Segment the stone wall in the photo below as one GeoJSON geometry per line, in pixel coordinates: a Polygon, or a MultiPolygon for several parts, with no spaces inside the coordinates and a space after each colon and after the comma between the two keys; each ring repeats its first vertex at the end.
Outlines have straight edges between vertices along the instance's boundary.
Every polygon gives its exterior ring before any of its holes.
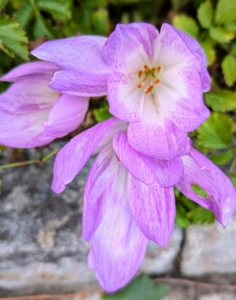
{"type": "MultiPolygon", "coordinates": [[[[42,166],[38,165],[31,165],[19,168],[12,168],[0,170],[1,189],[0,208],[0,297],[39,294],[45,294],[86,293],[73,299],[99,300],[100,288],[92,271],[87,267],[86,256],[89,248],[88,244],[80,238],[81,234],[82,201],[84,185],[92,162],[92,158],[87,164],[82,171],[66,189],[64,193],[58,195],[52,192],[50,187],[52,178],[53,158],[42,166]]],[[[192,226],[184,231],[176,227],[166,250],[153,243],[149,243],[147,253],[140,270],[154,277],[175,278],[177,282],[172,282],[172,288],[164,300],[236,300],[236,289],[225,286],[220,290],[216,288],[220,284],[236,284],[236,217],[233,217],[226,229],[216,223],[211,226],[204,227],[192,226]],[[214,285],[205,286],[200,284],[196,285],[195,282],[206,282],[214,285]]],[[[32,159],[38,158],[38,153],[33,149],[25,151],[26,159],[32,159]]],[[[4,151],[0,158],[1,165],[9,162],[10,156],[9,152],[4,151]]],[[[51,145],[49,151],[62,145],[58,142],[51,145]]]]}

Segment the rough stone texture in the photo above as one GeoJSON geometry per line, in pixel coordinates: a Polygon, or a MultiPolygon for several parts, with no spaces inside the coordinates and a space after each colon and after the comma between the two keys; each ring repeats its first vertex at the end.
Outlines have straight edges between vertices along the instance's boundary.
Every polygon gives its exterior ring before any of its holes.
{"type": "Polygon", "coordinates": [[[210,226],[201,227],[197,226],[191,226],[187,231],[182,257],[181,268],[182,273],[186,276],[199,276],[211,273],[225,274],[236,273],[236,216],[235,214],[228,224],[226,228],[224,228],[217,222],[210,226]]]}
{"type": "Polygon", "coordinates": [[[172,270],[174,266],[174,262],[175,262],[180,250],[180,248],[183,236],[182,230],[178,227],[176,227],[173,232],[167,248],[163,248],[152,242],[149,242],[146,254],[146,256],[141,266],[140,270],[151,275],[156,275],[166,273],[172,270]]]}
{"type": "MultiPolygon", "coordinates": [[[[81,217],[83,192],[85,181],[92,161],[91,159],[82,171],[64,193],[57,195],[51,191],[52,169],[54,159],[50,159],[44,166],[32,165],[22,168],[5,169],[0,171],[0,178],[2,182],[0,201],[0,296],[4,296],[40,293],[61,293],[90,290],[98,286],[94,274],[87,266],[86,256],[90,246],[81,239],[81,217]]],[[[36,159],[38,154],[33,150],[26,150],[27,159],[36,159]]],[[[8,162],[7,153],[4,152],[0,162],[2,164],[8,162]]],[[[59,146],[54,143],[53,147],[59,146]]]]}
{"type": "Polygon", "coordinates": [[[236,295],[225,293],[215,293],[213,294],[209,294],[200,296],[198,300],[236,300],[236,295]]]}

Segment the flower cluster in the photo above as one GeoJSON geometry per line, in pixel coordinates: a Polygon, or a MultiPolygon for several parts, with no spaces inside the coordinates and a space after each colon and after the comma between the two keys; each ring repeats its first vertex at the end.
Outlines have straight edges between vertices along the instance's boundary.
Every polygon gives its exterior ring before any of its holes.
{"type": "Polygon", "coordinates": [[[95,36],[82,36],[46,42],[34,50],[32,54],[43,61],[23,64],[0,79],[15,82],[12,86],[0,96],[0,112],[1,116],[0,143],[12,147],[33,147],[47,144],[56,138],[64,136],[78,127],[83,120],[88,108],[89,97],[107,95],[110,112],[114,117],[100,123],[76,136],[61,149],[55,161],[52,189],[57,193],[62,192],[81,170],[91,155],[98,154],[86,182],[84,197],[83,228],[83,239],[90,240],[91,246],[88,261],[91,268],[95,270],[98,279],[105,290],[112,292],[122,287],[134,276],[144,256],[148,239],[166,247],[175,222],[175,209],[174,186],[191,199],[206,208],[213,211],[218,221],[225,226],[236,208],[236,199],[235,190],[229,179],[211,162],[207,158],[192,147],[188,133],[196,129],[210,114],[203,101],[203,92],[209,90],[210,78],[206,68],[205,54],[196,40],[167,24],[163,24],[159,34],[154,26],[142,23],[134,23],[126,25],[118,25],[113,33],[107,38],[95,36]],[[200,196],[192,190],[192,184],[196,184],[207,192],[207,197],[200,196]]]}

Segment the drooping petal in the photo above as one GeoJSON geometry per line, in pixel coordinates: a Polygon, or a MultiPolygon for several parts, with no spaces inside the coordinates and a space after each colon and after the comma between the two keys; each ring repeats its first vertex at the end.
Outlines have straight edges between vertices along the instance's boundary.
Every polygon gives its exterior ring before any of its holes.
{"type": "Polygon", "coordinates": [[[169,161],[159,160],[158,159],[146,156],[138,152],[130,146],[127,137],[127,133],[123,131],[119,131],[115,136],[113,140],[113,147],[118,157],[118,158],[131,175],[132,174],[135,178],[149,186],[156,186],[169,187],[173,186],[181,180],[183,172],[183,164],[180,157],[169,161]]]}
{"type": "Polygon", "coordinates": [[[17,148],[29,148],[43,146],[49,143],[55,139],[55,137],[48,135],[44,130],[43,123],[48,117],[50,109],[48,108],[25,114],[21,114],[17,115],[16,114],[12,114],[0,108],[0,118],[1,122],[0,131],[0,144],[10,147],[17,148]]]}
{"type": "Polygon", "coordinates": [[[175,200],[173,186],[172,188],[152,187],[148,187],[144,184],[132,177],[131,176],[129,184],[129,202],[132,213],[137,225],[139,228],[147,238],[157,243],[163,247],[166,247],[171,234],[173,230],[175,218],[175,200]]]}
{"type": "Polygon", "coordinates": [[[111,200],[112,202],[111,197],[117,198],[121,201],[125,201],[125,199],[122,199],[124,194],[124,190],[126,187],[126,182],[127,172],[119,162],[112,148],[112,144],[105,147],[99,154],[94,163],[90,171],[86,184],[84,196],[83,223],[83,239],[89,240],[99,225],[102,220],[106,211],[106,207],[111,200]]]}
{"type": "Polygon", "coordinates": [[[92,36],[81,36],[77,37],[64,39],[47,42],[41,45],[32,52],[33,55],[39,58],[53,63],[60,67],[63,71],[56,73],[53,81],[50,85],[52,88],[60,92],[67,93],[77,96],[96,96],[105,95],[107,92],[107,78],[110,73],[110,70],[103,60],[102,53],[102,48],[107,38],[92,36]]]}
{"type": "Polygon", "coordinates": [[[147,242],[146,238],[137,227],[132,217],[128,203],[126,199],[118,197],[115,193],[111,193],[110,198],[106,206],[103,219],[101,223],[91,239],[91,248],[89,256],[89,263],[91,268],[95,270],[97,278],[104,289],[108,292],[113,292],[122,287],[134,276],[141,263],[145,253],[147,242]]]}
{"type": "Polygon", "coordinates": [[[156,41],[158,36],[158,32],[156,28],[152,25],[143,23],[133,23],[129,24],[118,24],[115,30],[108,38],[104,46],[103,51],[104,59],[107,65],[112,68],[118,71],[124,71],[130,73],[135,72],[139,70],[138,68],[142,67],[145,65],[149,65],[149,62],[153,60],[154,54],[154,45],[156,41]]]}
{"type": "Polygon", "coordinates": [[[55,102],[59,96],[59,94],[47,86],[50,81],[50,75],[41,75],[37,74],[35,75],[28,76],[16,82],[5,92],[0,95],[0,107],[10,113],[17,114],[21,114],[33,112],[42,109],[48,108],[52,106],[55,102]]]}
{"type": "Polygon", "coordinates": [[[103,148],[109,143],[111,143],[110,134],[109,130],[114,130],[119,122],[117,119],[111,118],[94,126],[91,128],[81,133],[64,146],[59,152],[56,157],[54,168],[54,175],[53,179],[52,188],[54,192],[58,193],[62,192],[65,188],[66,184],[70,183],[80,171],[83,167],[89,158],[100,146],[101,143],[103,148]]]}
{"type": "Polygon", "coordinates": [[[201,72],[200,72],[202,88],[204,92],[209,91],[210,87],[210,76],[207,70],[207,59],[204,51],[201,47],[197,40],[196,40],[187,34],[175,28],[175,30],[182,39],[192,53],[196,56],[200,63],[201,67],[201,72]]]}
{"type": "Polygon", "coordinates": [[[76,129],[83,121],[87,111],[88,107],[89,99],[84,97],[78,97],[64,94],[60,96],[52,108],[50,112],[48,120],[44,124],[45,131],[51,135],[57,137],[62,137],[76,129]]]}
{"type": "Polygon", "coordinates": [[[183,157],[182,158],[184,165],[184,175],[182,179],[177,186],[180,191],[192,200],[196,202],[202,206],[208,209],[213,211],[218,221],[224,226],[225,226],[230,218],[234,212],[236,208],[236,195],[235,190],[232,184],[229,179],[224,173],[202,154],[193,148],[188,155],[183,157]],[[207,192],[208,196],[207,197],[201,196],[194,192],[192,187],[194,183],[207,192]]]}
{"type": "Polygon", "coordinates": [[[154,118],[152,115],[142,118],[141,122],[134,123],[130,123],[128,129],[128,139],[131,146],[139,152],[145,155],[154,157],[159,159],[168,160],[187,154],[191,148],[191,141],[185,132],[179,130],[173,123],[168,120],[164,120],[162,123],[155,115],[155,109],[153,112],[154,118]]]}
{"type": "Polygon", "coordinates": [[[42,75],[46,75],[50,78],[48,83],[49,83],[51,78],[52,78],[53,73],[60,70],[61,69],[57,66],[49,62],[43,62],[39,61],[37,62],[29,62],[21,65],[15,68],[5,75],[0,79],[2,81],[16,82],[32,75],[38,74],[42,75]]]}

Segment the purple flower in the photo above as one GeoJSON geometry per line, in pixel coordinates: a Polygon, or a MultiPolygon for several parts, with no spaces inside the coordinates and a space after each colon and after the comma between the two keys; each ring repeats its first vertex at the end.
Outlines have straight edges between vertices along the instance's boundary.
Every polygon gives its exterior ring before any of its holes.
{"type": "Polygon", "coordinates": [[[162,246],[166,246],[172,232],[175,218],[175,203],[173,185],[177,183],[178,188],[191,199],[214,212],[218,221],[225,225],[236,208],[235,190],[227,177],[205,157],[194,149],[191,150],[189,155],[169,161],[161,161],[157,159],[145,156],[132,148],[127,140],[127,130],[128,124],[116,119],[112,118],[95,126],[72,139],[57,155],[54,168],[53,190],[58,193],[64,190],[66,184],[70,183],[79,172],[92,154],[99,153],[92,167],[85,186],[83,221],[83,239],[91,241],[91,248],[88,258],[90,268],[95,270],[97,277],[103,288],[109,292],[115,291],[125,285],[135,274],[144,256],[148,238],[162,246]],[[201,197],[194,193],[190,187],[194,183],[199,185],[208,193],[208,197],[201,197]],[[184,173],[182,177],[183,165],[184,163],[184,173]]]}
{"type": "Polygon", "coordinates": [[[84,95],[97,96],[107,94],[111,113],[116,117],[129,123],[128,130],[128,139],[131,146],[138,151],[146,155],[168,160],[178,156],[184,155],[190,151],[192,145],[186,133],[196,129],[209,115],[209,111],[203,101],[203,91],[209,90],[210,79],[206,67],[206,57],[198,42],[184,33],[167,24],[163,24],[160,33],[151,25],[143,23],[135,23],[124,25],[117,25],[116,30],[107,38],[85,36],[47,42],[33,51],[33,55],[56,64],[64,71],[57,73],[50,86],[56,90],[74,95],[84,95]]]}
{"type": "Polygon", "coordinates": [[[47,86],[51,82],[54,72],[61,72],[58,67],[51,63],[45,62],[31,62],[19,66],[0,79],[3,81],[15,82],[7,91],[0,95],[0,117],[1,121],[0,132],[0,143],[9,147],[26,148],[46,145],[56,138],[61,137],[76,129],[84,119],[88,106],[88,98],[62,94],[51,89],[47,86]]]}

